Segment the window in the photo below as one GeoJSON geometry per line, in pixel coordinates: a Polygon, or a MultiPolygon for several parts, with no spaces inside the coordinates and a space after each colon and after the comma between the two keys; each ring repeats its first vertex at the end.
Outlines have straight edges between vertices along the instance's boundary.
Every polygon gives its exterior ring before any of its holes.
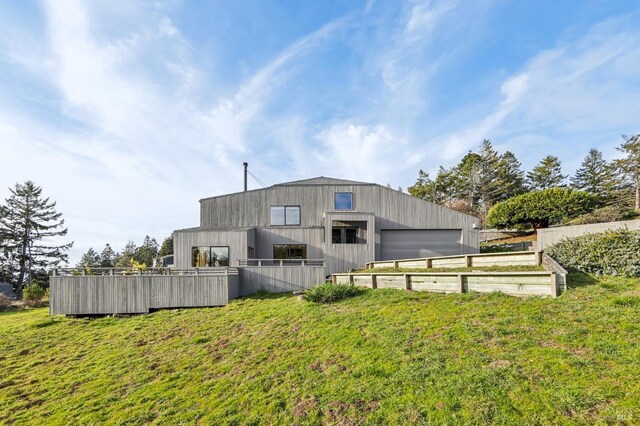
{"type": "Polygon", "coordinates": [[[350,192],[339,192],[335,194],[335,210],[353,210],[353,194],[350,192]]]}
{"type": "Polygon", "coordinates": [[[280,226],[284,225],[291,226],[296,226],[300,225],[301,216],[300,211],[300,206],[271,206],[270,211],[270,222],[272,226],[280,226]]]}
{"type": "Polygon", "coordinates": [[[273,255],[273,259],[307,259],[307,245],[303,244],[274,244],[273,255]]]}
{"type": "Polygon", "coordinates": [[[367,221],[332,221],[331,235],[332,243],[335,244],[366,244],[367,221]]]}
{"type": "Polygon", "coordinates": [[[192,267],[220,267],[229,266],[229,247],[208,247],[205,246],[201,247],[192,247],[192,267]]]}

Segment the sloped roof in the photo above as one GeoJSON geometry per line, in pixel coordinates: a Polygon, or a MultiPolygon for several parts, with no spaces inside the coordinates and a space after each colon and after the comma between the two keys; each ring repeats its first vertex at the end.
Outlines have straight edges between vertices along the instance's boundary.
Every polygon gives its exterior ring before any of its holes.
{"type": "Polygon", "coordinates": [[[321,176],[313,178],[294,181],[281,183],[272,186],[302,185],[374,185],[373,183],[340,179],[321,176]]]}

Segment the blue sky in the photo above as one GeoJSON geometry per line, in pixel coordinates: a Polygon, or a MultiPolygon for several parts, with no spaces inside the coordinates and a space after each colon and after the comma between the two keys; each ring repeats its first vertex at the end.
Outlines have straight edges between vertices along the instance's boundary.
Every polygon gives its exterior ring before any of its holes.
{"type": "Polygon", "coordinates": [[[573,172],[591,146],[602,150],[607,158],[615,157],[621,134],[638,133],[640,112],[640,1],[372,1],[119,1],[48,1],[0,2],[0,197],[6,198],[9,185],[30,179],[43,187],[64,213],[74,245],[72,263],[89,247],[101,249],[107,241],[119,250],[129,238],[139,243],[146,234],[162,239],[175,229],[198,225],[199,198],[242,190],[242,161],[249,161],[251,171],[267,184],[322,175],[407,187],[415,181],[419,169],[435,172],[439,165],[450,166],[488,137],[500,151],[510,149],[528,170],[546,154],[558,155],[567,174],[573,172]]]}

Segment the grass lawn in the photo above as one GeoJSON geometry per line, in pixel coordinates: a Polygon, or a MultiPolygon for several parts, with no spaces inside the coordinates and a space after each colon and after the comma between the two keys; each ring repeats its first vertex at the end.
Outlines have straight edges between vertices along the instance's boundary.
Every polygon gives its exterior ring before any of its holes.
{"type": "Polygon", "coordinates": [[[222,308],[163,311],[129,318],[75,319],[48,316],[46,308],[0,313],[0,423],[31,424],[143,423],[304,424],[404,424],[408,423],[463,424],[547,424],[640,423],[640,282],[636,279],[571,275],[570,290],[557,299],[518,298],[495,294],[446,295],[392,290],[367,290],[363,295],[331,305],[318,305],[286,295],[256,296],[237,300],[222,308]]]}

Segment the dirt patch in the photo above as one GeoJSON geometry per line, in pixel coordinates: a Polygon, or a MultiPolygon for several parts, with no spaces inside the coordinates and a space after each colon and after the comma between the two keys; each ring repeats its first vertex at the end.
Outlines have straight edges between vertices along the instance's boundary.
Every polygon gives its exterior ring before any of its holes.
{"type": "Polygon", "coordinates": [[[301,418],[308,417],[312,413],[317,411],[318,407],[318,402],[314,399],[302,399],[294,407],[291,412],[292,417],[297,418],[301,418]]]}
{"type": "Polygon", "coordinates": [[[381,402],[377,401],[365,401],[361,400],[351,403],[347,403],[340,401],[333,401],[329,406],[326,415],[330,424],[335,424],[345,426],[358,425],[364,423],[364,419],[366,415],[379,408],[381,402]],[[350,416],[351,412],[359,413],[353,417],[350,416]]]}
{"type": "Polygon", "coordinates": [[[507,360],[495,360],[489,364],[489,368],[496,369],[502,369],[506,368],[511,365],[511,362],[507,360]]]}
{"type": "Polygon", "coordinates": [[[313,371],[321,372],[325,372],[331,368],[335,368],[341,372],[348,370],[344,363],[348,359],[343,355],[341,354],[321,361],[317,361],[309,365],[309,369],[313,371]]]}

